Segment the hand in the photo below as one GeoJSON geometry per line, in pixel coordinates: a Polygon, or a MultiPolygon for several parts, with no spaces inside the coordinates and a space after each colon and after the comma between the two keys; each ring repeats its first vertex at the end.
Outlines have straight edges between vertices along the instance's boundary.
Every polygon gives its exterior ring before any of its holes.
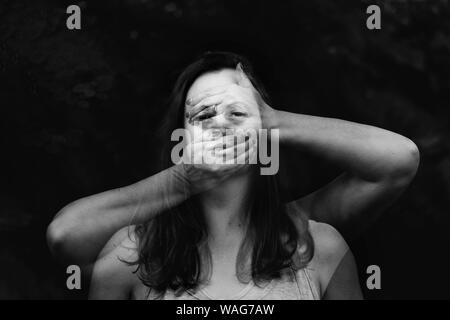
{"type": "Polygon", "coordinates": [[[256,163],[256,142],[248,136],[240,135],[225,136],[205,138],[204,135],[200,141],[193,141],[189,143],[183,156],[183,160],[181,165],[184,178],[188,185],[191,195],[210,190],[229,178],[237,174],[241,174],[249,170],[249,163],[256,163]]]}

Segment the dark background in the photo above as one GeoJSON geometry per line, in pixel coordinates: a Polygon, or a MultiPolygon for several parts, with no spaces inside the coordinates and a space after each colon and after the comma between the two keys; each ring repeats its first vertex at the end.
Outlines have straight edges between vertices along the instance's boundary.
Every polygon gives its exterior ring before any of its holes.
{"type": "MultiPolygon", "coordinates": [[[[1,0],[0,5],[0,98],[1,144],[0,171],[0,298],[79,298],[85,295],[65,290],[65,266],[59,266],[50,255],[45,242],[45,228],[59,209],[75,199],[142,179],[154,173],[159,148],[155,133],[165,111],[165,101],[177,74],[203,50],[226,50],[244,54],[251,60],[271,95],[275,108],[316,115],[341,118],[382,127],[402,134],[414,140],[421,151],[421,163],[416,179],[398,201],[376,222],[350,243],[356,257],[366,298],[375,299],[407,299],[450,298],[449,228],[450,164],[449,100],[450,96],[450,1],[338,1],[334,0],[288,1],[163,1],[159,0],[59,1],[1,0]],[[77,3],[82,9],[82,31],[71,31],[66,28],[66,6],[77,3]],[[382,30],[369,31],[366,27],[366,7],[371,4],[380,4],[382,11],[382,30]],[[372,263],[381,267],[382,290],[365,290],[366,268],[372,263]]],[[[328,163],[294,154],[282,176],[290,194],[301,195],[317,189],[340,172],[328,163]]]]}

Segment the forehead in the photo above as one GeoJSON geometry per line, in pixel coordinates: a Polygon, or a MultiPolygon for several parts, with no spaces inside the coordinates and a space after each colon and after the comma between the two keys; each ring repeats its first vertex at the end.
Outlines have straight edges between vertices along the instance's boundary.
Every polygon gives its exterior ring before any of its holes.
{"type": "Polygon", "coordinates": [[[222,69],[224,70],[209,72],[204,74],[200,76],[196,79],[188,90],[186,98],[194,97],[200,93],[209,89],[219,86],[230,85],[228,84],[238,83],[238,73],[233,69],[222,69]]]}

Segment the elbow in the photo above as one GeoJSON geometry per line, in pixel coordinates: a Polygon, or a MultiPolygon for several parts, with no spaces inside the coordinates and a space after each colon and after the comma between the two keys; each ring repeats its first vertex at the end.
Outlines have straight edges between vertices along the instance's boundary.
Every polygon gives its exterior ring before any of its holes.
{"type": "Polygon", "coordinates": [[[58,216],[53,220],[47,228],[46,237],[48,246],[52,255],[58,258],[62,258],[68,250],[69,245],[70,241],[70,227],[68,222],[62,217],[58,216]]]}
{"type": "Polygon", "coordinates": [[[419,150],[417,146],[412,140],[408,139],[407,140],[404,147],[405,151],[404,160],[403,159],[404,164],[403,167],[404,175],[407,179],[412,180],[415,176],[417,172],[420,162],[420,154],[419,150]]]}
{"type": "Polygon", "coordinates": [[[409,185],[414,178],[416,174],[419,167],[420,161],[420,154],[419,150],[417,146],[412,140],[406,138],[398,147],[398,152],[399,152],[389,176],[393,184],[400,187],[405,187],[409,185]]]}

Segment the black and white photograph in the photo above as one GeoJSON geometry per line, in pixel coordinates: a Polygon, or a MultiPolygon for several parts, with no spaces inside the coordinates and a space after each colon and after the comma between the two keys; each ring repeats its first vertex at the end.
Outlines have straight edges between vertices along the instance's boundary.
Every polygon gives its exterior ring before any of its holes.
{"type": "Polygon", "coordinates": [[[1,125],[0,190],[0,300],[175,300],[168,314],[183,316],[268,315],[283,309],[276,301],[301,300],[450,300],[450,60],[450,1],[398,0],[231,1],[211,0],[110,0],[106,1],[0,0],[0,119],[1,125]],[[211,307],[206,301],[226,301],[211,307]]]}

